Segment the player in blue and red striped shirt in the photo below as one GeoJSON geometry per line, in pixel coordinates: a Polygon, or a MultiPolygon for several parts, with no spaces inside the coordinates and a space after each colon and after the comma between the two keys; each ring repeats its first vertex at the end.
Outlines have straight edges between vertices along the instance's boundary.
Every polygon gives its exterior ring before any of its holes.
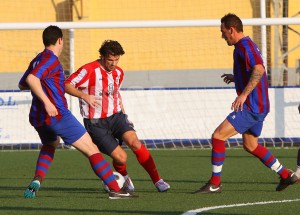
{"type": "Polygon", "coordinates": [[[61,29],[56,26],[49,26],[43,32],[43,42],[45,46],[44,51],[37,55],[31,62],[27,70],[19,82],[19,88],[22,90],[30,89],[33,97],[29,117],[30,123],[37,131],[43,145],[41,148],[39,156],[37,160],[34,178],[24,193],[24,198],[34,198],[53,160],[55,151],[62,137],[65,145],[71,145],[83,153],[88,158],[95,173],[110,189],[109,199],[128,198],[134,196],[118,186],[109,163],[103,158],[97,147],[92,141],[89,135],[83,126],[71,113],[68,109],[67,102],[65,96],[65,89],[64,85],[65,77],[63,69],[58,58],[62,51],[63,45],[63,35],[61,29]]]}
{"type": "Polygon", "coordinates": [[[222,38],[226,40],[227,44],[235,47],[233,56],[234,62],[233,74],[225,74],[221,76],[227,84],[234,82],[237,96],[232,104],[231,108],[233,112],[229,114],[225,120],[217,127],[212,136],[212,155],[211,159],[212,165],[212,175],[208,183],[193,193],[220,193],[222,189],[221,186],[221,173],[225,158],[225,141],[238,133],[242,134],[243,140],[243,145],[244,149],[261,160],[262,163],[279,174],[281,179],[275,191],[282,191],[288,186],[296,182],[297,178],[294,172],[290,171],[283,167],[273,154],[266,148],[258,144],[258,137],[260,136],[263,125],[263,121],[269,112],[270,108],[268,93],[268,84],[267,77],[260,52],[257,46],[248,36],[244,36],[243,31],[243,24],[239,17],[234,14],[229,13],[221,19],[221,28],[222,38]]]}
{"type": "MultiPolygon", "coordinates": [[[[296,174],[298,178],[298,182],[300,182],[300,149],[298,149],[297,158],[297,163],[296,161],[297,165],[297,168],[295,172],[295,174],[296,174]]],[[[299,103],[298,107],[299,115],[300,113],[300,105],[299,103]]]]}

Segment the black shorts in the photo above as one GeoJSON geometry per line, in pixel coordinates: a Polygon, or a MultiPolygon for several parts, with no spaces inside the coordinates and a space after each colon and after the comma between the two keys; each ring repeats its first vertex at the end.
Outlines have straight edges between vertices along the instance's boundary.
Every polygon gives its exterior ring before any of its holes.
{"type": "Polygon", "coordinates": [[[120,141],[122,141],[122,136],[125,132],[130,131],[134,131],[133,125],[128,121],[127,115],[121,112],[118,113],[113,115],[107,118],[99,119],[84,119],[84,124],[93,141],[98,147],[101,152],[110,155],[119,144],[120,141]]]}

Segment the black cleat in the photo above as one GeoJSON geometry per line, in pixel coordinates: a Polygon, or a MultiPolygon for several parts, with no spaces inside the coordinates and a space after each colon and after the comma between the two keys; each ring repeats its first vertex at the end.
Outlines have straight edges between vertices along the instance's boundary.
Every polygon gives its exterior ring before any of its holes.
{"type": "Polygon", "coordinates": [[[282,179],[281,177],[281,179],[277,187],[276,186],[276,191],[281,191],[285,189],[290,185],[295,184],[293,183],[297,182],[298,178],[294,172],[290,171],[289,175],[286,179],[282,179]]]}
{"type": "Polygon", "coordinates": [[[109,199],[122,199],[135,198],[139,196],[137,195],[132,192],[127,191],[125,188],[123,188],[118,192],[114,191],[110,191],[109,194],[109,199]]]}
{"type": "Polygon", "coordinates": [[[222,189],[221,185],[217,186],[209,182],[208,183],[204,185],[204,186],[197,190],[192,193],[195,194],[200,194],[215,193],[221,193],[222,189]]]}

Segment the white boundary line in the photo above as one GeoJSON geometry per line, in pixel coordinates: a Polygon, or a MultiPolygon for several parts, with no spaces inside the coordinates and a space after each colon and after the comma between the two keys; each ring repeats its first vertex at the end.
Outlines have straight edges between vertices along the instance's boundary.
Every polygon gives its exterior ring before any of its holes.
{"type": "Polygon", "coordinates": [[[183,215],[195,215],[202,212],[211,210],[223,208],[240,207],[244,206],[259,205],[271,204],[278,203],[295,202],[300,201],[300,199],[293,199],[295,200],[290,200],[272,201],[262,202],[246,203],[236,204],[228,205],[224,205],[208,207],[201,208],[193,210],[188,211],[182,214],[183,215]]]}

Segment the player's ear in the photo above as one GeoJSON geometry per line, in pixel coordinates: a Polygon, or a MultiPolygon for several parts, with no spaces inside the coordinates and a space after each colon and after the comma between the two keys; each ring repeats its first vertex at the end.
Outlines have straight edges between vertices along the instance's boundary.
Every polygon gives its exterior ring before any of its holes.
{"type": "Polygon", "coordinates": [[[58,38],[58,43],[61,44],[63,40],[62,38],[58,38]]]}

